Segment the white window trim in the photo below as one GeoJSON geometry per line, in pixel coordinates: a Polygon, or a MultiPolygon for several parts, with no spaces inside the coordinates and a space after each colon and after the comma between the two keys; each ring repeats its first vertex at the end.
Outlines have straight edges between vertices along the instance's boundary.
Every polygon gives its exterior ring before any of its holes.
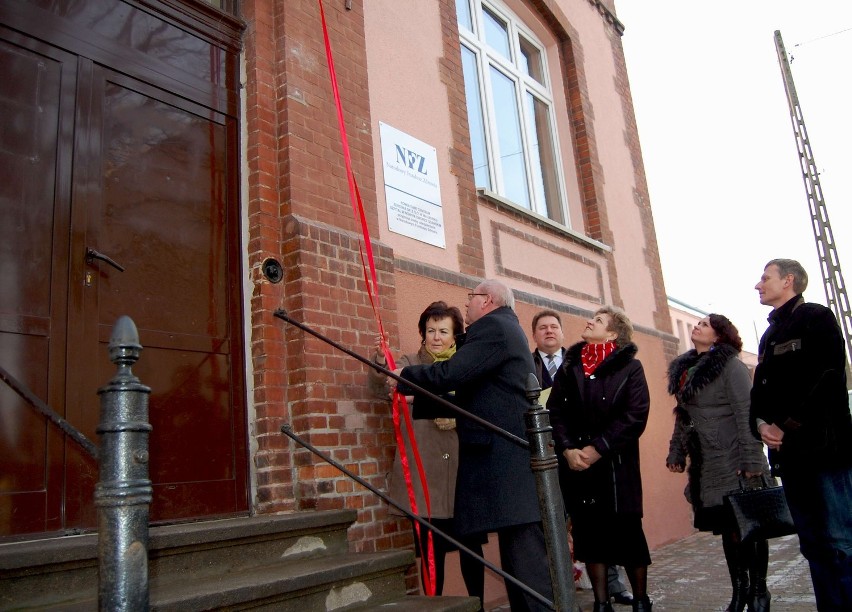
{"type": "MultiPolygon", "coordinates": [[[[495,158],[494,140],[497,134],[496,117],[490,79],[488,72],[492,66],[518,85],[515,97],[519,110],[521,137],[525,148],[524,165],[530,201],[530,209],[516,202],[515,207],[529,211],[557,226],[571,227],[570,208],[568,204],[568,192],[565,181],[562,148],[557,127],[556,108],[553,98],[545,48],[532,31],[524,25],[520,18],[498,0],[473,0],[472,20],[475,31],[483,32],[483,19],[479,4],[483,5],[508,24],[512,58],[505,58],[486,44],[483,33],[481,38],[460,25],[459,30],[461,42],[471,51],[476,61],[479,80],[480,100],[485,126],[486,156],[489,164],[489,176],[492,187],[498,193],[506,193],[501,161],[495,158]],[[553,142],[555,165],[554,170],[557,184],[559,204],[564,222],[554,221],[547,216],[546,203],[537,199],[534,187],[534,172],[530,166],[532,161],[530,147],[533,141],[529,135],[527,91],[547,105],[550,136],[553,142]],[[539,51],[542,65],[543,84],[524,74],[516,67],[516,59],[520,53],[519,35],[523,35],[526,40],[539,51]]],[[[505,201],[506,197],[498,196],[505,201]]]]}

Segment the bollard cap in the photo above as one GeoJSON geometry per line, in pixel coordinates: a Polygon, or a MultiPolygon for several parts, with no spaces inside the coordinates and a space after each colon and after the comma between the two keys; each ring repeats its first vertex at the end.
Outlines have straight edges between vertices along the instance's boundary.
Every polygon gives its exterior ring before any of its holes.
{"type": "Polygon", "coordinates": [[[143,347],[140,343],[137,328],[130,316],[122,315],[117,320],[113,328],[109,344],[109,353],[111,362],[115,364],[125,363],[130,364],[135,363],[138,359],[143,347]]]}

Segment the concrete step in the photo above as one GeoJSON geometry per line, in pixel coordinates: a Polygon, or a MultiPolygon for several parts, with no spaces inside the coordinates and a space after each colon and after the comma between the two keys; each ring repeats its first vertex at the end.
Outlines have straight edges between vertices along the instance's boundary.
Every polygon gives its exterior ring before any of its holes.
{"type": "MultiPolygon", "coordinates": [[[[405,572],[415,562],[412,550],[357,554],[348,552],[347,530],[357,517],[355,511],[343,510],[227,519],[151,528],[149,543],[150,610],[171,611],[256,609],[295,612],[343,610],[407,610],[429,612],[478,610],[478,600],[464,597],[426,598],[405,596],[405,572]]],[[[97,609],[97,533],[74,536],[0,544],[0,610],[32,609],[37,610],[89,611],[97,609]]]]}
{"type": "Polygon", "coordinates": [[[398,599],[373,605],[368,604],[362,607],[347,608],[347,612],[350,610],[365,611],[388,612],[476,612],[480,610],[479,598],[456,596],[446,597],[408,596],[398,599]]]}
{"type": "MultiPolygon", "coordinates": [[[[149,536],[149,577],[152,583],[160,576],[191,576],[193,580],[265,565],[287,559],[292,560],[344,553],[348,551],[347,530],[357,516],[352,510],[333,510],[258,517],[246,517],[152,527],[149,536]]],[[[0,608],[46,594],[89,593],[91,597],[97,597],[98,557],[98,534],[86,534],[0,544],[0,608]]]]}

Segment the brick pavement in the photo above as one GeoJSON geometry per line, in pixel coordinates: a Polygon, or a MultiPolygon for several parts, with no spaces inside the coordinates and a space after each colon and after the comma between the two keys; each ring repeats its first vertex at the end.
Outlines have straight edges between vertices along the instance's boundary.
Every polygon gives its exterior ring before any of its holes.
{"type": "MultiPolygon", "coordinates": [[[[711,534],[698,533],[651,552],[652,564],[649,568],[649,593],[654,603],[653,612],[697,612],[725,610],[731,598],[731,587],[722,549],[721,538],[711,534]]],[[[793,535],[770,541],[768,586],[772,596],[772,611],[777,612],[814,612],[816,608],[807,562],[799,553],[797,536],[793,535]]],[[[591,591],[581,589],[577,594],[577,602],[585,612],[592,610],[593,598],[591,591]]],[[[631,607],[614,605],[615,612],[628,612],[631,607]]],[[[490,612],[508,612],[508,605],[493,608],[490,612]]]]}

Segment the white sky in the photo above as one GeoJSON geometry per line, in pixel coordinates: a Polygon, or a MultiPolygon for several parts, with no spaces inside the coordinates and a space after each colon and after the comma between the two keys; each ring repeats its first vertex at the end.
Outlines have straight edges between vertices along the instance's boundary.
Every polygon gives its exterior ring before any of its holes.
{"type": "Polygon", "coordinates": [[[623,42],[635,108],[667,293],[682,302],[727,315],[739,328],[748,350],[756,351],[756,335],[764,331],[769,308],[760,305],[754,287],[767,260],[780,256],[800,260],[811,277],[806,299],[827,303],[795,139],[774,41],[774,30],[780,30],[788,55],[793,57],[791,68],[832,229],[847,288],[852,281],[852,112],[852,0],[720,0],[700,3],[683,0],[616,0],[618,17],[625,26],[623,42]]]}

